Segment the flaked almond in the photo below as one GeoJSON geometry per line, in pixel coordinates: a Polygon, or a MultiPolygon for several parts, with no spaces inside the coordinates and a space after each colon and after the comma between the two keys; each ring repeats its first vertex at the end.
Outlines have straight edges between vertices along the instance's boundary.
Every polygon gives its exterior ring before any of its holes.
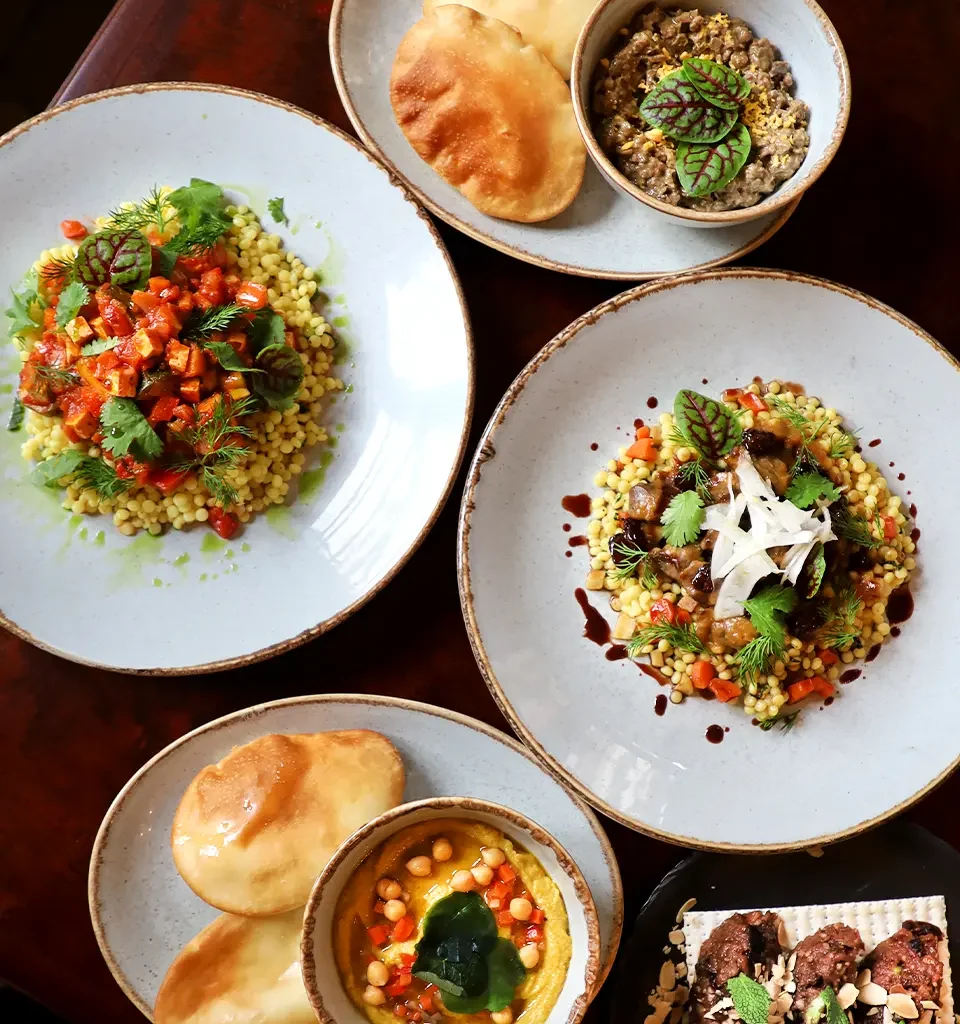
{"type": "Polygon", "coordinates": [[[785,967],[782,956],[780,957],[777,962],[771,966],[771,974],[774,979],[782,979],[785,973],[785,967]]]}
{"type": "Polygon", "coordinates": [[[842,1009],[846,1010],[856,1002],[858,994],[857,986],[851,983],[847,983],[842,986],[837,994],[837,999],[839,1004],[842,1009]]]}
{"type": "Polygon", "coordinates": [[[925,1000],[921,1002],[921,1007],[926,1010],[937,1010],[941,1007],[934,1001],[930,1000],[925,1000]]]}
{"type": "Polygon", "coordinates": [[[786,992],[793,993],[796,991],[796,983],[791,980],[784,985],[784,989],[786,992]]]}
{"type": "Polygon", "coordinates": [[[682,905],[678,911],[675,919],[677,923],[682,923],[684,914],[690,910],[695,906],[697,901],[695,898],[689,899],[682,905]]]}
{"type": "Polygon", "coordinates": [[[792,953],[787,963],[787,968],[791,973],[794,969],[796,964],[797,957],[796,953],[792,953]]]}
{"type": "Polygon", "coordinates": [[[676,972],[673,962],[668,960],[663,963],[660,969],[659,976],[659,987],[668,991],[674,989],[676,982],[676,972]]]}
{"type": "Polygon", "coordinates": [[[679,929],[674,929],[668,935],[669,941],[675,945],[681,945],[684,941],[684,935],[683,931],[679,929]]]}
{"type": "Polygon", "coordinates": [[[861,970],[858,975],[855,983],[858,989],[862,988],[871,981],[872,977],[870,969],[861,970]]]}
{"type": "Polygon", "coordinates": [[[687,967],[685,963],[681,963],[677,965],[676,971],[678,978],[682,978],[686,977],[687,973],[687,967]]]}
{"type": "Polygon", "coordinates": [[[791,994],[784,992],[779,997],[777,1001],[777,1006],[780,1013],[785,1014],[790,1008],[794,999],[791,994]]]}
{"type": "Polygon", "coordinates": [[[858,997],[858,1001],[870,1006],[882,1006],[886,1005],[888,997],[887,990],[871,981],[866,984],[859,988],[858,997]]]}
{"type": "Polygon", "coordinates": [[[788,938],[785,924],[782,920],[778,918],[777,935],[781,946],[788,946],[788,938]]]}
{"type": "Polygon", "coordinates": [[[904,1019],[911,1020],[918,1018],[919,1014],[917,1007],[912,998],[905,993],[890,993],[886,1001],[887,1008],[893,1013],[904,1019]]]}

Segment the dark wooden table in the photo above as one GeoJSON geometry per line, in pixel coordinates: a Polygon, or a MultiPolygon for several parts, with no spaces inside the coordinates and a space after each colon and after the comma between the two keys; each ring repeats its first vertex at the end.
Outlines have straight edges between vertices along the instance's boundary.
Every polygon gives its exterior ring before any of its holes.
{"type": "MultiPolygon", "coordinates": [[[[455,575],[455,534],[462,473],[447,508],[418,553],[382,595],[335,631],[274,661],[225,674],[188,678],[135,678],[84,668],[59,660],[0,631],[0,973],[76,1024],[133,1024],[142,1019],[114,983],[101,959],[88,918],[85,888],[88,858],[99,821],[118,789],[143,762],[182,733],[212,718],[257,702],[297,694],[345,690],[397,695],[440,704],[505,728],[473,662],[460,615],[455,575]],[[382,653],[368,643],[372,623],[387,621],[403,642],[382,653]]],[[[854,86],[853,112],[846,139],[833,164],[780,233],[749,258],[749,264],[808,271],[863,290],[898,308],[960,354],[955,307],[957,252],[944,205],[935,200],[954,193],[957,151],[956,86],[950,63],[936,58],[960,45],[960,7],[935,0],[823,0],[848,50],[854,86]]],[[[256,89],[302,106],[351,131],[335,89],[326,51],[330,0],[121,0],[57,95],[59,102],[112,86],[162,80],[196,80],[256,89]]],[[[514,261],[441,225],[471,307],[477,346],[477,388],[473,441],[514,375],[552,335],[592,306],[622,289],[614,283],[566,277],[514,261]]],[[[608,823],[626,886],[628,923],[663,872],[682,852],[608,823]]],[[[913,817],[958,845],[960,777],[953,778],[913,811],[913,817]]],[[[603,1020],[606,998],[600,997],[587,1021],[603,1020]]]]}

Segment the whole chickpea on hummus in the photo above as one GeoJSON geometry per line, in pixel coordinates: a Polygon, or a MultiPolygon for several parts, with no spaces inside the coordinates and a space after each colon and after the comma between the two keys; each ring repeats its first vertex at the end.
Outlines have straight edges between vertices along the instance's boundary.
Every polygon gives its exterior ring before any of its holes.
{"type": "Polygon", "coordinates": [[[374,1024],[396,1024],[398,1019],[435,1024],[450,1016],[508,1024],[515,1020],[544,1024],[562,989],[572,953],[567,914],[559,889],[537,860],[498,830],[477,822],[453,819],[439,819],[415,824],[394,834],[359,865],[339,897],[334,922],[334,945],[337,964],[346,991],[374,1024]],[[465,974],[462,956],[450,964],[442,959],[451,940],[474,948],[473,973],[465,974]]]}

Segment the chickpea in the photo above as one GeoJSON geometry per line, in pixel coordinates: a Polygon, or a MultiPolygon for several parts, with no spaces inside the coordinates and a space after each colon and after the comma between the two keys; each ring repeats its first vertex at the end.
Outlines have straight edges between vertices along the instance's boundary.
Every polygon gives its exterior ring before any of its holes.
{"type": "Polygon", "coordinates": [[[481,856],[485,864],[493,868],[497,868],[505,862],[506,856],[502,849],[494,847],[488,847],[481,850],[481,856]]]}
{"type": "Polygon", "coordinates": [[[406,862],[406,870],[412,875],[416,877],[428,877],[432,871],[432,862],[430,857],[426,856],[416,856],[406,862]]]}
{"type": "Polygon", "coordinates": [[[528,943],[519,949],[518,954],[522,964],[526,969],[530,970],[536,967],[540,959],[540,953],[536,943],[528,943]]]}
{"type": "Polygon", "coordinates": [[[395,900],[400,898],[402,890],[400,884],[396,881],[388,877],[384,877],[379,880],[376,886],[377,895],[384,901],[395,900]]]}
{"type": "Polygon", "coordinates": [[[440,837],[433,842],[432,849],[432,853],[433,859],[439,862],[444,862],[450,860],[453,854],[453,848],[451,843],[446,838],[440,837]]]}
{"type": "Polygon", "coordinates": [[[370,985],[380,988],[387,984],[389,977],[389,970],[385,963],[379,959],[375,959],[367,966],[366,977],[370,985]]]}
{"type": "Polygon", "coordinates": [[[493,869],[485,864],[481,864],[470,869],[472,874],[478,885],[482,886],[486,886],[490,884],[493,878],[493,869]]]}
{"type": "Polygon", "coordinates": [[[532,903],[527,898],[519,897],[511,900],[509,907],[509,911],[514,918],[519,921],[525,921],[530,919],[533,911],[532,903]]]}
{"type": "Polygon", "coordinates": [[[469,870],[459,870],[454,873],[450,883],[452,889],[459,892],[467,892],[473,889],[475,882],[473,875],[469,870]]]}
{"type": "Polygon", "coordinates": [[[406,912],[406,906],[401,900],[393,899],[386,902],[383,911],[384,916],[390,921],[395,923],[405,916],[406,912]]]}
{"type": "Polygon", "coordinates": [[[379,1006],[384,1004],[386,1000],[385,994],[381,988],[372,985],[368,985],[363,992],[363,1000],[367,1005],[374,1006],[379,1006]]]}
{"type": "Polygon", "coordinates": [[[501,1011],[492,1012],[490,1016],[493,1024],[512,1024],[513,1018],[513,1014],[511,1009],[508,1007],[501,1011]]]}

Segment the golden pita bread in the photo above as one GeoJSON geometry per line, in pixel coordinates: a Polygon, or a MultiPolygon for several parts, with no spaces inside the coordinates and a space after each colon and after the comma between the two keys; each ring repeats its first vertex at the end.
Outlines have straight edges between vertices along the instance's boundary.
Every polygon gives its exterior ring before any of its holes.
{"type": "Polygon", "coordinates": [[[537,49],[524,43],[516,29],[461,5],[443,5],[421,19],[401,41],[393,64],[390,91],[396,121],[419,156],[482,212],[505,220],[538,222],[559,214],[573,201],[582,183],[586,151],[576,124],[569,90],[558,72],[537,49]]]}
{"type": "Polygon", "coordinates": [[[257,916],[278,914],[306,904],[313,883],[339,844],[360,826],[401,802],[405,772],[398,752],[386,738],[372,731],[355,730],[304,735],[268,735],[236,748],[216,765],[205,767],[189,785],[176,811],[172,831],[172,850],[177,869],[190,887],[206,902],[228,913],[257,916]]]}
{"type": "MultiPolygon", "coordinates": [[[[517,29],[525,41],[536,47],[557,69],[566,81],[570,79],[573,54],[579,34],[596,4],[596,0],[472,0],[464,5],[490,17],[496,18],[517,29]]],[[[423,11],[427,15],[446,2],[446,0],[424,0],[423,11]]]]}
{"type": "Polygon", "coordinates": [[[154,1012],[154,1024],[235,1024],[240,1021],[262,1024],[316,1024],[316,1018],[303,985],[299,961],[299,947],[303,910],[297,910],[264,920],[223,914],[187,944],[169,968],[157,996],[154,1012]]]}

